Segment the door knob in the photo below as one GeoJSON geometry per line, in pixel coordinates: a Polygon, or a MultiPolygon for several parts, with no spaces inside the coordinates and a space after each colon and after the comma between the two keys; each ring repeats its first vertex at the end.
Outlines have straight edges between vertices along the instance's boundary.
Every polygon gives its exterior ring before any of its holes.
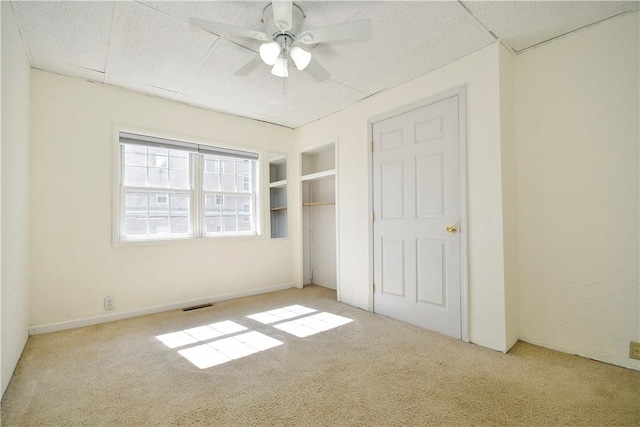
{"type": "Polygon", "coordinates": [[[456,233],[458,231],[457,226],[453,225],[451,225],[446,227],[447,232],[452,233],[456,233]]]}

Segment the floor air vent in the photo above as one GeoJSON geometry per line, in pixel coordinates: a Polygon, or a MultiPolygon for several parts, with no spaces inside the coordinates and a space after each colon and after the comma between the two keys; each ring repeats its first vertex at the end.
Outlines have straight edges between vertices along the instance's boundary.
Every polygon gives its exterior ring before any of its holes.
{"type": "Polygon", "coordinates": [[[188,311],[195,310],[199,309],[213,306],[213,304],[209,303],[205,304],[199,305],[183,308],[182,311],[184,312],[188,311]]]}

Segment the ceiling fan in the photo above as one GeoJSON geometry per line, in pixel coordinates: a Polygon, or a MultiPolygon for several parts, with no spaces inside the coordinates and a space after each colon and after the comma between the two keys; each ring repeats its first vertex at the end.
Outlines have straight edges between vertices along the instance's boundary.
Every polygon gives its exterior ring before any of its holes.
{"type": "Polygon", "coordinates": [[[302,31],[305,16],[301,8],[289,0],[276,0],[264,7],[262,23],[266,26],[264,32],[244,28],[222,23],[196,18],[190,18],[190,25],[216,34],[228,34],[256,40],[262,42],[258,55],[234,73],[240,76],[247,75],[262,63],[272,66],[271,74],[281,77],[289,77],[289,58],[298,70],[306,70],[318,81],[323,81],[329,77],[329,72],[313,58],[310,52],[300,48],[301,44],[307,45],[351,39],[357,39],[368,38],[371,33],[371,22],[367,20],[355,21],[302,31]]]}

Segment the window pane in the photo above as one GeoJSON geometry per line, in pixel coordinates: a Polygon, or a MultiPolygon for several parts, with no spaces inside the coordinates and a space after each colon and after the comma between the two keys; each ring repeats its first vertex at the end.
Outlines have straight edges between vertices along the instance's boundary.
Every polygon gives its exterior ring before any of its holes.
{"type": "Polygon", "coordinates": [[[189,234],[189,219],[187,215],[183,216],[171,216],[170,221],[171,232],[174,234],[189,234]]]}
{"type": "Polygon", "coordinates": [[[225,199],[218,195],[207,194],[205,197],[205,212],[207,215],[214,214],[221,215],[224,200],[225,199]]]}
{"type": "Polygon", "coordinates": [[[146,235],[148,231],[147,229],[148,195],[145,193],[125,193],[125,210],[124,233],[127,235],[146,235]]]}
{"type": "Polygon", "coordinates": [[[238,160],[236,164],[236,171],[237,175],[242,175],[249,174],[251,170],[251,162],[248,160],[238,160]]]}
{"type": "Polygon", "coordinates": [[[150,168],[148,170],[149,175],[148,179],[150,187],[161,187],[165,188],[168,187],[168,169],[150,168]]]}
{"type": "Polygon", "coordinates": [[[147,219],[146,214],[143,216],[125,215],[125,220],[124,229],[125,235],[132,236],[143,235],[147,235],[147,219]]]}
{"type": "Polygon", "coordinates": [[[147,169],[144,165],[143,167],[137,166],[132,166],[126,165],[124,168],[124,185],[128,186],[147,187],[147,169]]]}
{"type": "Polygon", "coordinates": [[[223,216],[223,220],[224,230],[226,232],[233,232],[237,231],[237,225],[236,216],[234,215],[232,216],[223,216]]]}
{"type": "Polygon", "coordinates": [[[190,224],[190,195],[185,193],[137,192],[125,192],[125,205],[124,232],[125,236],[147,236],[151,237],[187,234],[191,233],[190,224]]]}
{"type": "Polygon", "coordinates": [[[149,231],[150,235],[154,235],[158,236],[165,235],[170,235],[169,222],[169,216],[150,216],[149,221],[149,231]]]}
{"type": "Polygon", "coordinates": [[[128,165],[147,166],[147,156],[146,152],[141,153],[129,152],[125,151],[125,164],[128,165]]]}
{"type": "Polygon", "coordinates": [[[234,192],[236,191],[235,184],[235,176],[231,175],[222,175],[220,176],[221,182],[221,191],[224,192],[234,192]]]}
{"type": "Polygon", "coordinates": [[[188,158],[185,154],[185,156],[179,156],[175,154],[174,155],[175,151],[171,151],[170,164],[170,168],[173,170],[185,170],[185,172],[188,168],[188,158]]]}
{"type": "Polygon", "coordinates": [[[148,153],[151,155],[157,155],[168,156],[169,150],[164,148],[150,147],[148,147],[148,153]]]}
{"type": "Polygon", "coordinates": [[[248,176],[244,176],[240,175],[241,176],[237,176],[236,180],[237,184],[237,191],[240,192],[250,192],[251,190],[250,180],[248,176]]]}
{"type": "Polygon", "coordinates": [[[189,189],[189,175],[187,171],[179,170],[173,170],[173,168],[170,172],[170,187],[174,189],[189,189]]]}
{"type": "Polygon", "coordinates": [[[205,229],[205,233],[207,234],[224,232],[222,224],[222,218],[219,216],[206,216],[204,221],[205,229]]]}
{"type": "Polygon", "coordinates": [[[190,174],[190,155],[187,151],[148,147],[124,144],[123,173],[123,186],[168,188],[184,190],[191,189],[190,174]]]}
{"type": "Polygon", "coordinates": [[[190,199],[189,195],[185,194],[171,194],[170,203],[170,210],[172,216],[177,215],[184,215],[189,213],[189,209],[190,199]]]}
{"type": "Polygon", "coordinates": [[[151,153],[148,157],[148,163],[150,167],[164,168],[164,169],[168,168],[168,156],[166,155],[151,155],[151,153]]]}
{"type": "Polygon", "coordinates": [[[169,213],[169,194],[165,193],[150,193],[149,204],[149,212],[151,216],[156,215],[165,215],[169,213]]]}
{"type": "Polygon", "coordinates": [[[205,234],[213,234],[243,232],[250,232],[254,230],[253,221],[253,195],[207,194],[205,197],[205,213],[204,230],[205,234]]]}
{"type": "Polygon", "coordinates": [[[221,191],[220,180],[220,175],[216,174],[212,174],[206,173],[204,174],[204,178],[203,189],[206,191],[221,191]]]}
{"type": "Polygon", "coordinates": [[[220,165],[220,161],[218,157],[216,156],[209,156],[209,158],[205,158],[205,167],[204,169],[205,173],[212,173],[219,174],[220,170],[219,165],[220,165]]]}
{"type": "Polygon", "coordinates": [[[147,215],[148,201],[148,195],[145,193],[134,193],[130,192],[125,194],[125,213],[130,214],[141,214],[147,215]]]}
{"type": "Polygon", "coordinates": [[[221,168],[222,174],[233,175],[235,175],[235,158],[222,157],[220,158],[221,162],[221,168]]]}

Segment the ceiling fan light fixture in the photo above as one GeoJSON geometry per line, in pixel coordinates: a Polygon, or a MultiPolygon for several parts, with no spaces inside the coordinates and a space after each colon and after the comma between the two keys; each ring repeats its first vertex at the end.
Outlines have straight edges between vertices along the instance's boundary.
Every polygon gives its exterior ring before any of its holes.
{"type": "Polygon", "coordinates": [[[265,43],[261,45],[259,50],[261,59],[268,65],[275,65],[282,50],[281,46],[278,42],[274,41],[269,43],[265,43]]]}
{"type": "Polygon", "coordinates": [[[283,56],[279,56],[276,61],[271,71],[272,74],[276,76],[285,78],[289,76],[288,69],[288,63],[287,59],[283,56]]]}
{"type": "Polygon", "coordinates": [[[304,50],[297,46],[296,46],[291,49],[290,55],[295,64],[297,69],[301,71],[305,69],[310,63],[312,57],[311,53],[304,50]]]}

